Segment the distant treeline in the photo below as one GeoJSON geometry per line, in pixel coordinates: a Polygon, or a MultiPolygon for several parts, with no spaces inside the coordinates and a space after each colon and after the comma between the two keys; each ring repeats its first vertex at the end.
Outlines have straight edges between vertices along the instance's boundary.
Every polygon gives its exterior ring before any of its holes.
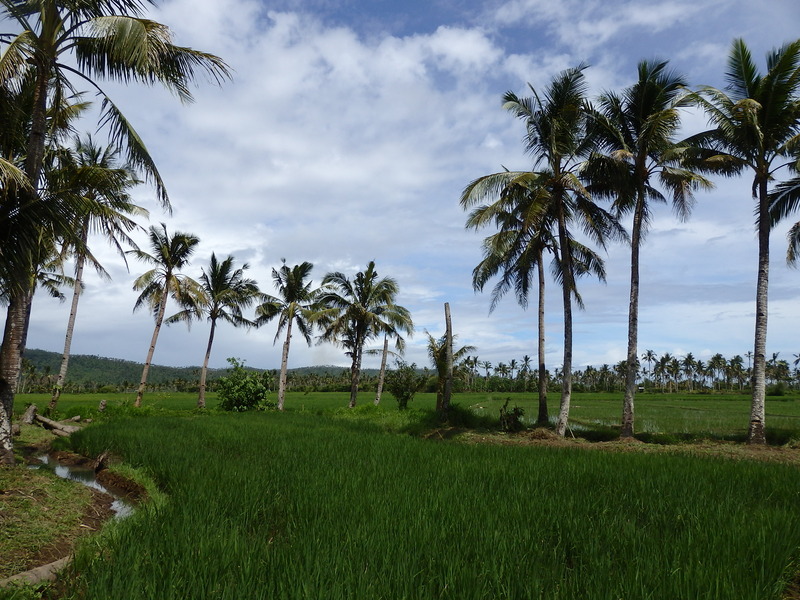
{"type": "MultiPolygon", "coordinates": [[[[68,393],[93,392],[134,391],[141,378],[143,364],[133,361],[90,355],[71,355],[69,363],[69,374],[63,390],[68,393]]],[[[19,388],[19,392],[49,392],[59,370],[62,354],[36,349],[26,349],[23,358],[23,365],[19,388]]],[[[198,387],[200,366],[176,367],[152,365],[148,377],[148,390],[194,391],[198,387]]],[[[349,383],[349,370],[336,366],[315,366],[290,369],[290,378],[309,379],[316,382],[337,380],[346,375],[349,383]]],[[[227,369],[209,369],[208,374],[209,391],[214,391],[214,382],[227,373],[227,369]]],[[[378,369],[365,369],[364,375],[367,380],[377,377],[378,369]]],[[[261,373],[265,369],[251,369],[261,373]]],[[[268,372],[278,375],[277,370],[268,372]]]]}

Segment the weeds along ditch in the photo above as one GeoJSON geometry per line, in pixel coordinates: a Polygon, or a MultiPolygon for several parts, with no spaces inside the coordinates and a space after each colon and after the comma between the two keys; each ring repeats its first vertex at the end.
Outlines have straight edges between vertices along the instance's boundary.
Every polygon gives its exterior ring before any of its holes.
{"type": "Polygon", "coordinates": [[[116,419],[73,435],[76,449],[93,455],[109,448],[148,473],[167,495],[166,501],[150,504],[80,547],[73,568],[72,598],[100,599],[383,598],[535,598],[544,599],[615,598],[655,599],[696,598],[779,599],[800,555],[800,481],[796,467],[662,454],[628,454],[572,449],[465,445],[387,433],[368,421],[351,421],[313,414],[246,413],[231,415],[116,419]]]}

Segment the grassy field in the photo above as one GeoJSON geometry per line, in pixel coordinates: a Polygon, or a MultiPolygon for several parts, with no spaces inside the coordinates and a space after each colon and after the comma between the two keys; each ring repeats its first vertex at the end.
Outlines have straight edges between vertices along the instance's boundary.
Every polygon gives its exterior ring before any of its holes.
{"type": "Polygon", "coordinates": [[[178,599],[199,598],[411,598],[667,599],[684,598],[778,600],[800,557],[800,479],[795,466],[661,454],[610,453],[561,448],[453,444],[385,433],[388,416],[368,408],[347,419],[310,399],[305,411],[232,414],[118,418],[75,434],[76,448],[92,455],[109,448],[148,473],[168,496],[167,502],[141,509],[134,517],[119,523],[77,554],[74,598],[178,599]]]}
{"type": "MultiPolygon", "coordinates": [[[[638,394],[636,401],[636,427],[639,437],[647,441],[670,442],[707,437],[715,439],[744,441],[749,419],[750,395],[672,394],[647,394],[638,394]]],[[[145,396],[144,408],[137,411],[131,408],[135,394],[64,394],[60,402],[59,411],[62,416],[97,416],[96,409],[101,398],[107,398],[113,414],[153,414],[163,411],[191,412],[196,407],[196,395],[187,393],[153,393],[145,396]]],[[[572,433],[592,439],[611,439],[617,437],[621,414],[622,394],[575,393],[572,399],[570,428],[572,433]]],[[[800,396],[767,397],[767,432],[770,443],[781,445],[793,440],[800,440],[800,396]]],[[[519,406],[524,409],[526,422],[531,425],[537,413],[535,394],[507,394],[464,393],[454,396],[454,403],[492,421],[497,421],[500,407],[510,398],[509,406],[519,406]]],[[[347,393],[310,393],[288,392],[286,402],[287,412],[335,412],[346,407],[349,397],[347,393]]],[[[387,423],[397,422],[399,427],[419,416],[418,411],[432,410],[435,405],[435,394],[416,394],[408,416],[398,415],[395,400],[386,393],[377,412],[382,414],[387,423]]],[[[34,402],[43,410],[50,396],[42,394],[17,395],[15,411],[21,413],[29,402],[34,402]]],[[[374,394],[361,393],[358,404],[363,411],[372,405],[374,394]]],[[[550,415],[557,412],[559,398],[557,392],[550,396],[550,415]]],[[[215,395],[209,394],[208,405],[212,410],[216,403],[215,395]]],[[[375,418],[375,412],[370,412],[370,418],[375,418]]]]}

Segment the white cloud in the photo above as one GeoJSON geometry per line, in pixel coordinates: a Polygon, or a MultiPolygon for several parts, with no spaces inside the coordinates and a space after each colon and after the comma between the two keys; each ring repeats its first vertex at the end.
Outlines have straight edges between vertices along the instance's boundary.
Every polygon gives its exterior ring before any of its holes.
{"type": "MultiPolygon", "coordinates": [[[[508,89],[527,95],[526,81],[540,89],[556,73],[587,59],[592,65],[585,73],[593,92],[630,84],[640,58],[668,57],[696,83],[722,84],[718,78],[734,31],[749,27],[761,9],[741,2],[561,2],[518,0],[501,4],[490,19],[470,25],[461,13],[408,35],[391,34],[379,26],[364,36],[365,22],[378,23],[376,15],[344,14],[332,24],[317,14],[265,10],[263,3],[247,0],[171,0],[152,15],[174,27],[177,42],[219,54],[234,68],[233,81],[217,88],[201,80],[194,105],[183,106],[161,89],[108,86],[152,151],[168,185],[175,209],[172,218],[159,213],[150,190],[142,187],[135,196],[152,211],[151,222],[197,234],[202,242],[189,273],[197,276],[213,251],[251,263],[250,274],[269,290],[272,270],[284,256],[290,264],[313,261],[316,282],[330,269],[353,274],[373,258],[380,271],[400,281],[400,302],[411,310],[419,333],[409,343],[409,360],[427,365],[423,328],[436,335],[443,331],[443,302],[450,302],[460,342],[477,346],[479,357],[496,363],[535,354],[535,310],[522,311],[509,296],[488,316],[489,294],[473,294],[470,273],[480,257],[481,233],[463,230],[465,214],[457,204],[462,187],[476,177],[502,168],[526,168],[531,160],[522,151],[523,125],[501,110],[500,97],[508,89]],[[715,30],[706,27],[709,11],[715,15],[715,30]]],[[[748,180],[719,181],[715,193],[698,195],[698,204],[689,223],[677,223],[667,207],[659,207],[642,255],[642,349],[744,353],[752,335],[750,296],[755,288],[755,248],[748,180]]],[[[128,275],[111,251],[101,245],[96,251],[115,276],[110,286],[91,278],[80,311],[74,351],[142,360],[153,329],[150,315],[131,312],[135,298],[130,284],[144,267],[133,262],[128,275]]],[[[629,253],[617,245],[608,251],[609,283],[580,282],[587,312],[575,312],[575,364],[610,364],[624,358],[629,253]]],[[[782,266],[784,226],[774,236],[773,307],[769,346],[789,353],[799,326],[795,315],[797,274],[782,266]]],[[[274,327],[247,332],[221,327],[211,363],[223,367],[227,356],[242,357],[252,366],[277,367],[281,347],[273,345],[274,327]]],[[[197,323],[190,332],[174,325],[163,332],[156,351],[156,363],[199,364],[208,327],[197,323]]],[[[29,346],[60,350],[67,308],[42,297],[37,299],[29,346]]],[[[548,363],[561,364],[561,297],[554,283],[548,282],[548,363]]],[[[293,343],[291,365],[347,363],[340,348],[293,343]]],[[[776,45],[767,29],[752,38],[754,49],[776,45]]],[[[702,114],[687,113],[686,132],[706,126],[702,114]]],[[[769,10],[784,10],[782,23],[798,12],[792,3],[775,2],[769,10]]],[[[489,6],[471,2],[468,13],[489,13],[489,6]]]]}

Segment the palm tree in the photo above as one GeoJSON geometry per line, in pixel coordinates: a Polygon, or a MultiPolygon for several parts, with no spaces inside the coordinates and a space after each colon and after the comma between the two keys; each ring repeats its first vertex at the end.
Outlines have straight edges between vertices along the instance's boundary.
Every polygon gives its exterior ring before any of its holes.
{"type": "Polygon", "coordinates": [[[54,133],[58,123],[48,117],[61,108],[67,98],[78,93],[70,77],[74,77],[93,88],[102,99],[101,124],[107,125],[113,142],[124,145],[130,163],[156,185],[159,199],[168,207],[168,198],[159,174],[149,154],[131,125],[98,84],[98,78],[125,83],[133,81],[149,84],[160,82],[186,102],[192,99],[187,85],[198,70],[203,70],[218,82],[228,77],[228,68],[219,57],[173,45],[168,27],[141,17],[145,4],[142,0],[0,0],[0,23],[16,25],[16,32],[0,32],[0,42],[6,45],[0,58],[0,87],[3,97],[22,89],[19,99],[26,102],[21,111],[27,124],[21,166],[10,165],[6,153],[0,167],[4,179],[15,183],[3,193],[25,208],[25,219],[15,216],[15,242],[19,247],[1,257],[4,262],[12,254],[10,269],[3,266],[5,285],[11,287],[0,360],[0,462],[13,462],[10,419],[21,362],[22,342],[25,338],[31,291],[25,287],[34,266],[25,264],[27,253],[45,237],[56,238],[58,230],[69,234],[73,211],[65,204],[40,202],[37,194],[47,147],[55,138],[54,133]]]}
{"type": "MultiPolygon", "coordinates": [[[[442,406],[445,388],[445,384],[448,374],[447,349],[447,340],[446,335],[436,338],[426,331],[428,339],[427,350],[432,365],[436,371],[437,377],[437,411],[442,406]]],[[[465,357],[476,349],[474,346],[466,345],[457,350],[452,352],[452,358],[453,364],[457,364],[465,357]]],[[[454,342],[458,335],[453,335],[454,342]]]]}
{"type": "Polygon", "coordinates": [[[199,282],[198,295],[185,298],[193,303],[166,320],[167,324],[183,321],[187,322],[205,316],[210,323],[210,331],[205,355],[200,374],[200,382],[197,405],[199,409],[206,406],[205,398],[207,371],[217,324],[220,320],[229,323],[235,327],[241,326],[250,327],[255,323],[243,317],[242,310],[249,307],[261,296],[258,286],[254,280],[245,277],[245,271],[250,268],[246,262],[239,268],[234,268],[234,257],[230,255],[220,263],[212,251],[208,270],[203,269],[199,282]]]}
{"type": "Polygon", "coordinates": [[[744,40],[738,39],[733,42],[726,73],[727,93],[710,87],[702,88],[694,98],[706,112],[714,128],[696,136],[691,141],[708,149],[703,157],[714,161],[724,174],[738,174],[748,169],[753,171],[752,193],[756,203],[756,223],[758,242],[758,268],[756,290],[756,316],[753,358],[752,393],[748,441],[755,444],[765,444],[766,342],[768,313],[769,235],[773,220],[786,216],[796,207],[800,191],[800,183],[796,179],[788,185],[777,186],[777,197],[770,198],[770,181],[774,180],[779,169],[796,160],[797,137],[800,132],[800,103],[797,98],[800,87],[800,39],[769,53],[767,57],[767,72],[761,75],[744,40]]]}
{"type": "Polygon", "coordinates": [[[657,360],[657,356],[653,350],[648,349],[642,356],[642,360],[648,363],[648,372],[652,378],[653,375],[652,364],[657,360]]]}
{"type": "Polygon", "coordinates": [[[261,326],[278,316],[278,327],[275,337],[275,343],[282,330],[287,329],[283,346],[278,395],[278,408],[283,411],[285,400],[286,380],[290,345],[293,324],[296,324],[298,330],[310,346],[311,334],[320,309],[316,302],[320,290],[311,287],[312,283],[308,278],[313,267],[312,263],[304,262],[291,268],[288,267],[284,258],[280,270],[272,269],[273,282],[278,291],[279,297],[266,295],[256,309],[256,325],[261,326]]]}
{"type": "Polygon", "coordinates": [[[396,281],[389,277],[379,278],[374,261],[370,261],[366,269],[356,275],[353,281],[340,272],[330,272],[323,278],[320,302],[325,308],[322,312],[320,322],[323,329],[321,340],[337,343],[345,348],[351,359],[351,390],[349,407],[353,408],[356,404],[364,345],[369,340],[387,332],[398,340],[400,332],[413,333],[413,324],[409,311],[395,302],[399,289],[396,281]]]}
{"type": "Polygon", "coordinates": [[[131,162],[155,180],[162,200],[166,201],[166,192],[153,162],[134,130],[98,83],[102,79],[126,83],[133,81],[148,84],[161,83],[185,102],[193,100],[188,85],[195,77],[195,71],[201,70],[218,83],[229,77],[228,67],[218,56],[174,45],[168,26],[143,18],[145,2],[141,0],[87,0],[77,3],[70,0],[0,0],[0,20],[17,25],[17,32],[0,33],[0,41],[6,43],[0,74],[0,85],[9,85],[14,78],[31,76],[35,84],[31,100],[31,124],[26,151],[25,172],[29,181],[38,182],[46,147],[48,101],[57,102],[76,91],[70,75],[92,87],[102,99],[101,123],[108,125],[115,140],[125,143],[131,162]]]}
{"type": "MultiPolygon", "coordinates": [[[[139,276],[134,282],[133,289],[141,292],[135,303],[134,311],[145,305],[150,308],[155,318],[155,326],[146,358],[134,406],[139,407],[142,401],[148,374],[158,337],[164,319],[168,297],[174,298],[182,308],[198,306],[198,299],[202,294],[199,283],[188,277],[177,272],[187,265],[200,239],[191,234],[178,232],[171,236],[167,232],[166,225],[162,223],[160,229],[155,226],[149,227],[149,237],[152,255],[136,248],[127,252],[143,262],[153,265],[152,269],[139,276]]],[[[195,315],[201,317],[199,311],[195,315]]]]}
{"type": "Polygon", "coordinates": [[[73,249],[75,257],[75,271],[73,293],[60,368],[46,412],[51,413],[55,410],[67,373],[71,346],[79,301],[83,286],[83,274],[85,263],[89,260],[102,276],[107,276],[105,269],[97,262],[87,246],[89,233],[98,232],[113,245],[124,259],[122,244],[138,247],[128,234],[139,226],[132,220],[131,216],[146,216],[149,212],[132,202],[128,190],[139,183],[129,166],[118,164],[119,150],[110,147],[102,148],[89,137],[84,140],[77,139],[74,150],[60,152],[61,164],[56,172],[55,193],[60,193],[58,188],[64,186],[62,192],[77,193],[85,200],[85,210],[77,216],[76,227],[77,243],[73,249]]]}
{"type": "Polygon", "coordinates": [[[534,167],[542,164],[542,170],[526,174],[526,184],[536,195],[543,208],[539,214],[551,212],[555,215],[558,265],[558,274],[562,289],[564,320],[564,355],[561,400],[556,432],[561,436],[565,435],[570,406],[572,375],[572,298],[577,297],[575,281],[577,270],[569,224],[579,222],[585,234],[602,246],[609,235],[623,237],[623,232],[611,215],[592,202],[589,192],[579,180],[582,164],[593,148],[594,141],[587,127],[586,88],[583,73],[584,65],[565,71],[556,76],[541,96],[531,87],[532,97],[520,98],[511,92],[506,93],[504,107],[527,124],[526,149],[534,157],[534,167]]]}
{"type": "Polygon", "coordinates": [[[680,108],[687,105],[690,97],[686,91],[684,78],[667,68],[667,62],[641,61],[638,66],[638,81],[618,94],[609,91],[598,99],[598,109],[591,112],[605,156],[594,156],[590,164],[591,177],[594,181],[593,193],[614,197],[614,208],[618,216],[632,212],[630,292],[628,326],[627,367],[622,415],[621,437],[632,437],[634,433],[634,399],[637,386],[638,342],[638,314],[640,279],[639,255],[641,245],[652,217],[652,202],[667,202],[665,197],[654,184],[656,177],[661,188],[668,191],[676,214],[683,219],[687,218],[693,201],[692,189],[712,187],[710,182],[691,170],[681,168],[686,148],[673,139],[680,127],[680,108]]]}

